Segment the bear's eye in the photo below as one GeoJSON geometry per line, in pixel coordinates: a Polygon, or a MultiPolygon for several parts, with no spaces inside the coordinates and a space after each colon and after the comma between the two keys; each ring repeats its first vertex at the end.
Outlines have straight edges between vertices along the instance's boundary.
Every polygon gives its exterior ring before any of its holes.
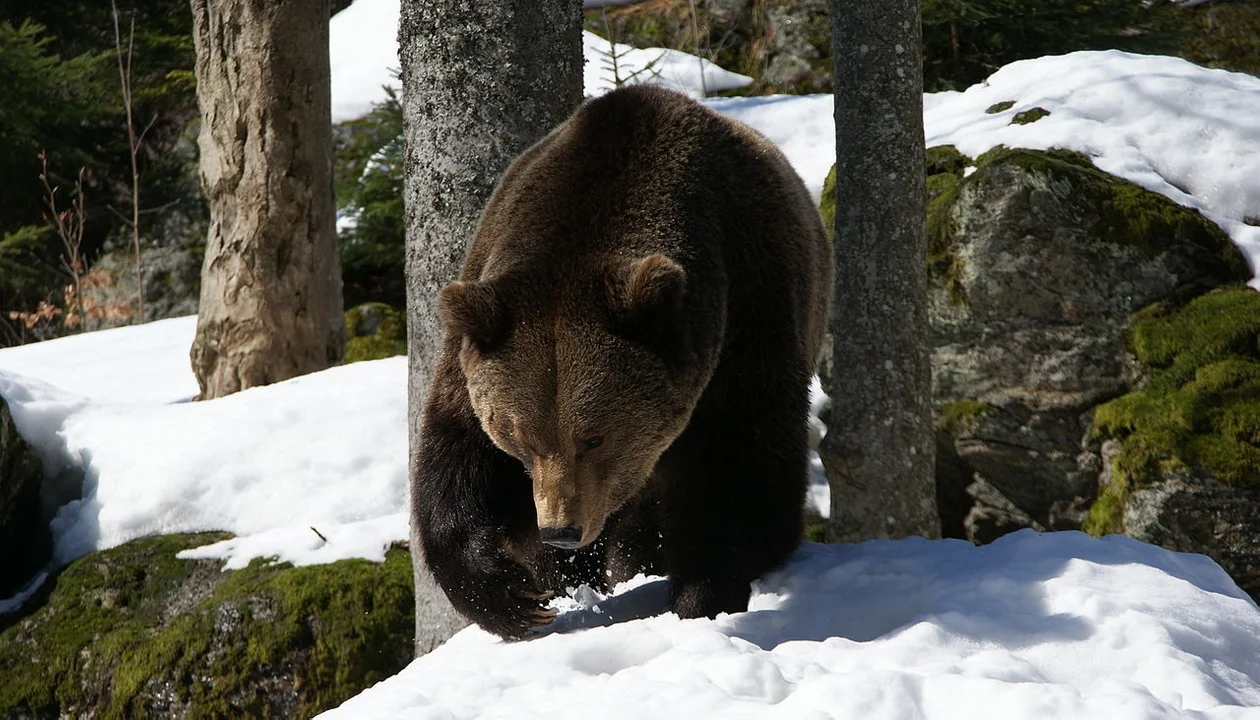
{"type": "Polygon", "coordinates": [[[600,447],[603,443],[603,436],[594,436],[581,440],[578,444],[579,452],[584,453],[592,451],[600,447]]]}

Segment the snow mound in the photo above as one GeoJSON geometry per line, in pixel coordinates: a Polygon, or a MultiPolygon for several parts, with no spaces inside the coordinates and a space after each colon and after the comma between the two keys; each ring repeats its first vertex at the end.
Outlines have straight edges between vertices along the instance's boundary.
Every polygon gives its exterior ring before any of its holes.
{"type": "Polygon", "coordinates": [[[664,582],[641,584],[592,607],[567,610],[557,621],[561,628],[594,626],[575,633],[555,632],[525,642],[505,643],[476,628],[469,628],[401,672],[320,717],[326,720],[392,718],[846,718],[902,720],[906,718],[1014,719],[1079,718],[1259,718],[1260,708],[1260,610],[1206,557],[1173,553],[1121,537],[1097,540],[1079,533],[1037,534],[1025,530],[978,549],[962,541],[877,541],[854,545],[803,545],[786,568],[758,583],[748,613],[686,621],[668,614],[598,628],[603,616],[636,616],[665,605],[664,582]]]}
{"type": "Polygon", "coordinates": [[[196,331],[196,316],[188,316],[132,326],[86,333],[0,350],[0,370],[41,381],[68,393],[94,399],[122,402],[165,403],[189,400],[198,394],[199,387],[190,365],[189,353],[196,331]]]}
{"type": "MultiPolygon", "coordinates": [[[[383,87],[401,88],[395,73],[399,67],[397,32],[399,21],[399,0],[358,0],[333,17],[330,23],[330,51],[333,122],[340,122],[362,117],[376,104],[387,99],[383,87]]],[[[745,86],[752,82],[751,78],[725,70],[710,62],[677,50],[654,48],[638,49],[622,44],[613,44],[595,34],[583,31],[583,49],[585,62],[584,91],[587,96],[598,95],[615,88],[617,77],[629,84],[649,82],[668,86],[696,97],[702,97],[705,90],[711,93],[745,86]],[[613,71],[610,55],[616,55],[617,72],[613,71]]]]}
{"type": "MultiPolygon", "coordinates": [[[[64,392],[37,380],[0,371],[0,395],[7,399],[19,431],[43,456],[50,492],[66,500],[52,521],[57,564],[146,535],[215,530],[231,531],[239,537],[189,552],[190,557],[223,557],[229,567],[243,567],[254,557],[274,557],[300,565],[357,557],[381,560],[390,541],[407,538],[406,360],[402,357],[345,366],[206,402],[168,405],[99,401],[64,392]]],[[[119,375],[141,385],[146,378],[116,369],[119,375]]]]}

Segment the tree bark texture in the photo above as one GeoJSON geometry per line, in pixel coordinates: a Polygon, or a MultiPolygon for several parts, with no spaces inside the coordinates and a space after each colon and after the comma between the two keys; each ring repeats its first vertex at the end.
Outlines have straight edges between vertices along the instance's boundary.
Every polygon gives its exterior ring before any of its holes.
{"type": "MultiPolygon", "coordinates": [[[[573,111],[582,98],[581,0],[497,0],[493,2],[467,2],[463,0],[402,0],[399,35],[405,129],[404,197],[405,201],[409,377],[409,413],[411,448],[417,447],[420,414],[443,333],[435,311],[437,292],[458,277],[471,236],[495,184],[511,162],[573,111]]],[[[451,607],[425,567],[413,521],[411,544],[417,596],[416,651],[422,655],[466,622],[451,607]]]]}
{"type": "Polygon", "coordinates": [[[836,270],[832,325],[835,370],[831,388],[832,408],[821,450],[832,493],[828,537],[840,540],[940,535],[934,483],[934,453],[926,302],[924,138],[922,112],[921,25],[918,0],[831,0],[837,145],[835,247],[836,270]]]}
{"type": "Polygon", "coordinates": [[[333,191],[329,46],[329,0],[192,0],[198,100],[202,118],[199,138],[201,182],[210,207],[211,219],[203,268],[197,332],[190,355],[204,400],[219,397],[247,388],[276,382],[339,364],[344,353],[344,325],[333,191]]]}

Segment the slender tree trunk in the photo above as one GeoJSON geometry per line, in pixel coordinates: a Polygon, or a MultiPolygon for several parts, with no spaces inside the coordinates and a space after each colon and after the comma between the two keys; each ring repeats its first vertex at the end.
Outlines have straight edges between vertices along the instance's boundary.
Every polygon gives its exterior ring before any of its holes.
{"type": "Polygon", "coordinates": [[[205,400],[323,369],[340,362],[344,351],[344,327],[333,195],[330,78],[328,47],[329,0],[192,0],[198,100],[201,112],[201,182],[210,206],[211,220],[203,269],[197,333],[190,356],[205,400]]]}
{"type": "MultiPolygon", "coordinates": [[[[409,370],[409,414],[411,446],[416,448],[420,413],[443,332],[434,311],[437,292],[458,276],[474,228],[497,180],[515,158],[571,113],[581,99],[583,64],[581,50],[581,0],[498,0],[489,3],[460,0],[403,0],[399,31],[406,147],[405,184],[409,370]]],[[[416,651],[422,655],[466,623],[450,606],[423,564],[413,521],[411,545],[416,582],[416,651]]]]}
{"type": "Polygon", "coordinates": [[[832,490],[829,537],[841,540],[940,535],[934,485],[934,456],[926,307],[924,139],[922,119],[921,21],[918,0],[831,0],[837,145],[835,247],[836,267],[833,318],[834,355],[833,404],[821,453],[832,490]]]}

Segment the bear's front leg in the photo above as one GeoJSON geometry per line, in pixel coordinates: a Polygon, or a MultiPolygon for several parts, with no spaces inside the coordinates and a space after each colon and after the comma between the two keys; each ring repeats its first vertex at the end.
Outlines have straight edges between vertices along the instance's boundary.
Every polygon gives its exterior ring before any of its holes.
{"type": "Polygon", "coordinates": [[[425,410],[411,481],[412,522],[416,524],[426,564],[456,610],[484,629],[506,639],[520,638],[552,621],[557,613],[545,605],[551,593],[544,591],[530,562],[540,553],[529,479],[521,464],[493,445],[468,408],[450,407],[450,398],[433,391],[425,410]]]}
{"type": "Polygon", "coordinates": [[[803,391],[800,400],[793,403],[790,389],[764,400],[755,390],[744,389],[737,402],[701,404],[687,429],[658,464],[658,488],[669,496],[663,506],[668,509],[663,521],[665,561],[671,584],[671,608],[681,617],[713,617],[721,612],[733,613],[747,611],[753,581],[779,567],[798,546],[803,534],[803,508],[808,473],[807,438],[803,391]]]}

